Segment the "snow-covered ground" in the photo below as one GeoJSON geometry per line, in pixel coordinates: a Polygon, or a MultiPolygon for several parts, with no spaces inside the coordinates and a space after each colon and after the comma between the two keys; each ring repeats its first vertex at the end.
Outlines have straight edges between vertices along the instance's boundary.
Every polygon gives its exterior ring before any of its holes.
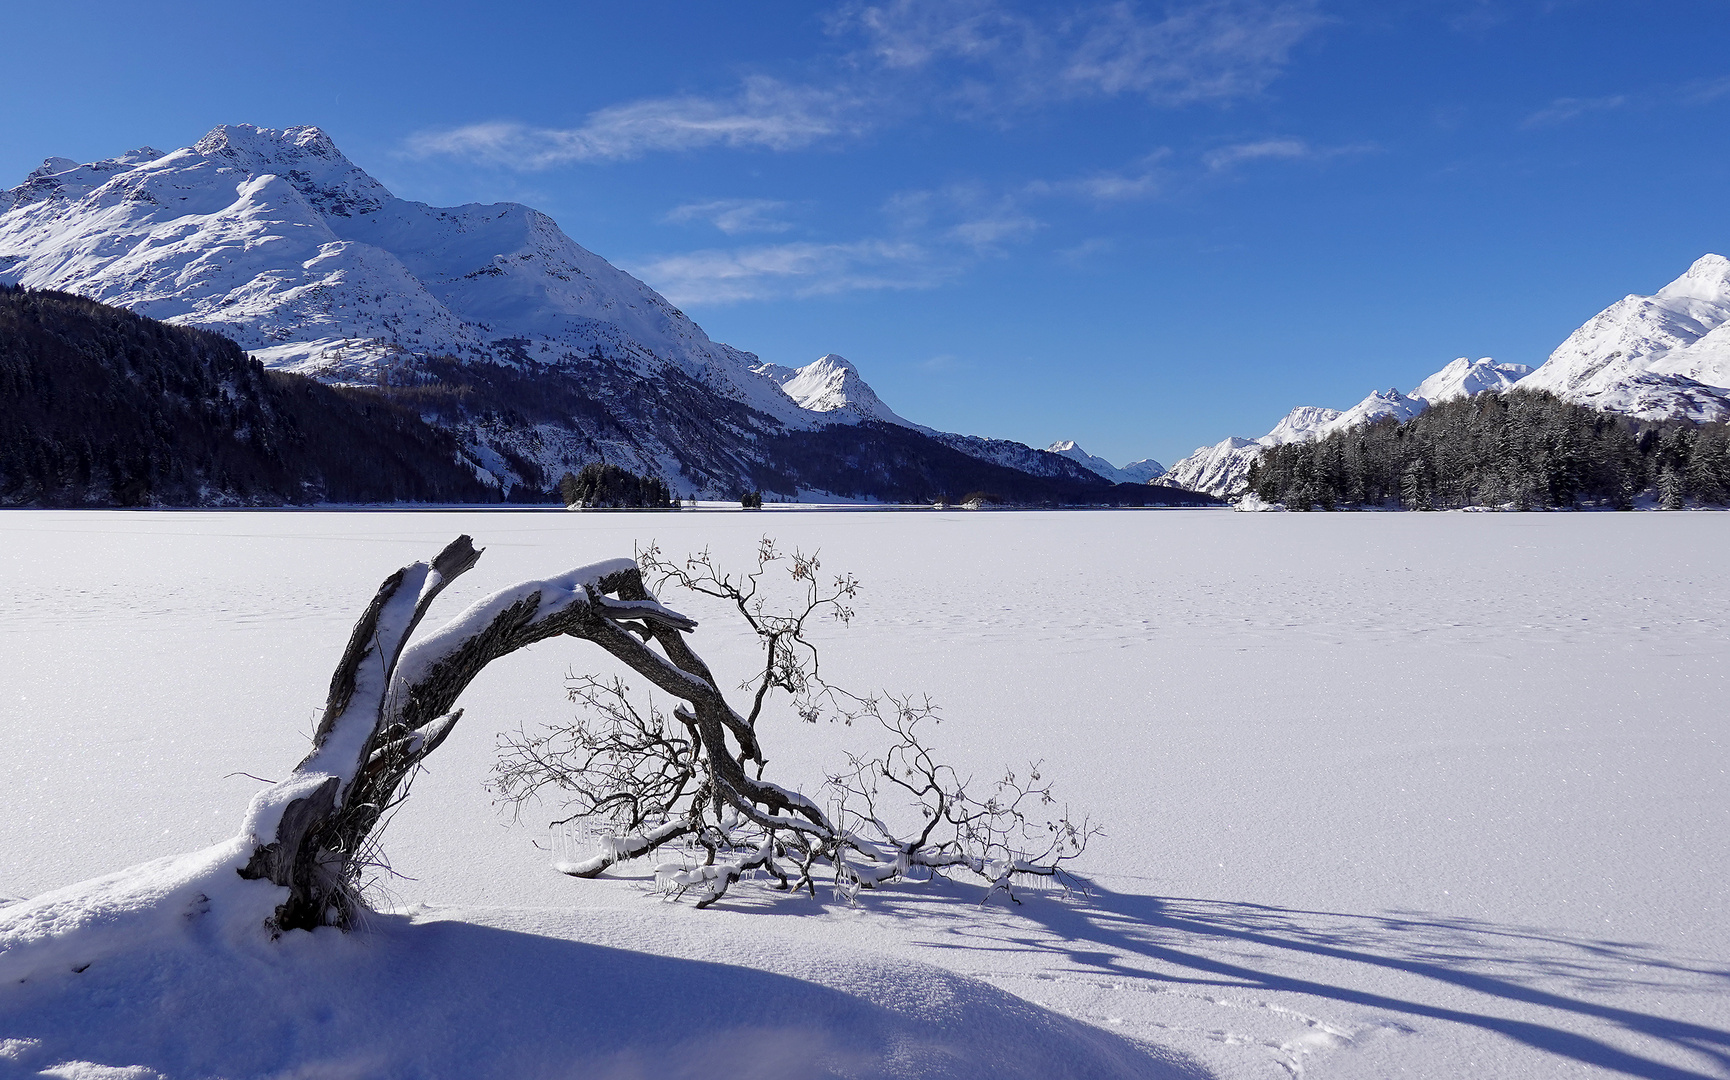
{"type": "MultiPolygon", "coordinates": [[[[1730,758],[1726,745],[1730,514],[1247,515],[1206,512],[953,512],[748,514],[7,512],[0,523],[0,898],[22,898],[233,837],[251,792],[298,761],[351,624],[384,575],[467,531],[487,553],[433,610],[432,626],[498,586],[617,555],[648,539],[742,563],[765,529],[866,581],[852,627],[830,631],[829,673],[842,681],[930,691],[947,713],[935,742],[976,773],[1033,759],[1110,832],[1080,862],[1093,894],[976,906],[977,889],[894,889],[851,907],[739,886],[714,910],[658,902],[638,869],[614,881],[578,882],[548,870],[546,812],[514,824],[483,789],[497,732],[564,717],[564,673],[597,668],[601,655],[583,642],[545,643],[491,667],[464,697],[467,713],[387,832],[389,913],[360,935],[292,934],[276,944],[198,918],[195,893],[134,947],[79,938],[94,963],[0,981],[0,1074],[76,1076],[1045,1076],[1390,1077],[1730,1076],[1730,758]]],[[[773,778],[808,785],[866,730],[785,722],[765,732],[773,778]]],[[[719,611],[671,594],[668,602],[705,620],[693,640],[725,681],[757,658],[719,611]]]]}

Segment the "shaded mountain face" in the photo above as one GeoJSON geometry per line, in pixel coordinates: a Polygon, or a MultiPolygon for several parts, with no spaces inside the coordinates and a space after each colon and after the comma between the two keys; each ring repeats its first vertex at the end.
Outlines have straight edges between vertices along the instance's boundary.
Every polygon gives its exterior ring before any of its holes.
{"type": "MultiPolygon", "coordinates": [[[[801,369],[781,368],[718,342],[650,288],[574,242],[538,210],[510,203],[439,208],[399,199],[354,164],[316,127],[268,129],[236,125],[217,127],[191,147],[164,153],[149,147],[90,165],[51,158],[17,187],[0,193],[0,282],[72,292],[175,324],[221,332],[270,367],[335,384],[385,386],[423,397],[430,418],[456,435],[496,489],[541,485],[586,462],[604,460],[669,479],[680,493],[722,496],[763,487],[763,478],[791,475],[798,463],[775,459],[766,447],[791,433],[849,425],[867,442],[882,423],[937,438],[891,412],[846,360],[831,355],[801,369]]],[[[1091,473],[1051,454],[952,435],[946,445],[972,457],[1083,486],[1098,483],[1091,473]]]]}
{"type": "Polygon", "coordinates": [[[0,506],[278,505],[304,503],[481,503],[498,501],[498,489],[477,480],[478,462],[466,459],[454,438],[376,391],[330,387],[302,377],[267,370],[230,340],[206,331],[167,325],[67,294],[0,287],[0,506]]]}

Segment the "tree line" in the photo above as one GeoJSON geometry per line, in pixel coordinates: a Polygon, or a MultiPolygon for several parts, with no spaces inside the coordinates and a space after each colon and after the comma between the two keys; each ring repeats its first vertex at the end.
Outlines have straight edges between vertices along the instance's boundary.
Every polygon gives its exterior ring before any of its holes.
{"type": "Polygon", "coordinates": [[[1306,443],[1291,443],[1264,450],[1250,469],[1246,490],[1261,499],[1295,509],[1399,506],[1419,510],[1502,505],[1520,510],[1594,507],[1630,508],[1647,492],[1667,509],[1693,504],[1721,505],[1730,499],[1730,424],[1643,421],[1574,405],[1543,391],[1517,390],[1503,394],[1485,393],[1436,405],[1401,424],[1390,417],[1306,443]]]}
{"type": "Polygon", "coordinates": [[[452,436],[425,423],[416,412],[373,391],[329,387],[304,377],[269,371],[222,335],[159,322],[69,294],[0,286],[0,506],[282,505],[322,502],[498,502],[498,490],[480,482],[452,436]]]}

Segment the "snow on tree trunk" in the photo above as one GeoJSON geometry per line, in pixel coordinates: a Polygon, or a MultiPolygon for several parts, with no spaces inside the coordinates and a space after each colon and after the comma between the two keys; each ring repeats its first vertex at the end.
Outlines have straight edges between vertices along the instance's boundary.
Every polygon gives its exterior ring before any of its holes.
{"type": "MultiPolygon", "coordinates": [[[[535,642],[563,634],[599,640],[617,654],[618,637],[637,644],[619,625],[620,620],[679,632],[696,624],[648,598],[634,561],[619,559],[582,567],[555,578],[521,583],[481,600],[448,625],[405,648],[438,592],[474,565],[481,553],[462,535],[431,561],[407,565],[386,579],[357,624],[332,679],[328,701],[310,752],[289,776],[254,797],[242,829],[256,846],[240,875],[287,887],[290,893],[275,913],[276,930],[349,925],[358,907],[357,876],[364,868],[367,842],[383,813],[401,799],[404,780],[448,735],[461,714],[451,708],[472,679],[493,660],[535,642]]],[[[638,645],[637,654],[620,657],[681,696],[702,697],[690,678],[638,645]]]]}

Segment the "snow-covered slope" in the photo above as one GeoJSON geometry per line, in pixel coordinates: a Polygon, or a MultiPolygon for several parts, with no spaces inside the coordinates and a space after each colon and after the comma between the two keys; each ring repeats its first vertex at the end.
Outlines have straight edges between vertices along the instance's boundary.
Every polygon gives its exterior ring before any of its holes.
{"type": "Polygon", "coordinates": [[[1150,483],[1166,471],[1166,466],[1155,459],[1145,458],[1128,463],[1119,471],[1129,478],[1129,482],[1136,483],[1150,483]]]}
{"type": "Polygon", "coordinates": [[[874,420],[913,429],[981,460],[1068,479],[1090,476],[1020,444],[944,435],[910,423],[886,407],[849,362],[832,354],[798,370],[760,362],[756,356],[716,342],[653,289],[572,241],[548,216],[514,202],[439,208],[398,198],[352,162],[316,127],[273,128],[218,126],[192,146],[167,153],[148,147],[89,165],[54,157],[0,197],[0,282],[72,292],[166,321],[208,328],[232,337],[265,364],[338,383],[455,384],[486,416],[441,414],[435,421],[456,429],[490,482],[513,484],[538,471],[545,479],[599,458],[668,477],[682,493],[724,494],[798,471],[761,448],[760,438],[874,420]]]}
{"type": "MultiPolygon", "coordinates": [[[[383,914],[360,935],[296,933],[260,942],[233,872],[162,874],[161,904],[112,906],[113,924],[85,920],[95,889],[61,891],[58,943],[38,937],[16,959],[59,957],[39,979],[0,978],[0,1076],[123,1080],[223,1078],[809,1080],[831,1062],[847,1078],[1083,1077],[1112,1032],[1164,1056],[1134,1075],[1202,1080],[1609,1080],[1721,1077],[1730,922],[1718,916],[1729,872],[1730,748],[1711,716],[1723,714],[1730,514],[1477,515],[971,514],[779,514],[776,537],[866,581],[852,626],[824,631],[834,675],[929,691],[945,709],[938,750],[973,776],[1031,757],[1070,806],[1097,814],[1109,830],[1074,866],[1088,888],[980,904],[978,888],[926,886],[791,898],[753,880],[705,911],[657,900],[650,863],[582,882],[548,868],[553,802],[518,819],[492,804],[493,731],[570,722],[566,674],[594,651],[568,637],[523,652],[464,692],[465,715],[384,835],[383,914]],[[1084,1022],[1096,1035],[1041,1018],[1033,1003],[1084,1022]]],[[[41,897],[0,918],[17,928],[70,883],[225,839],[256,784],[300,758],[337,654],[380,577],[461,530],[488,550],[455,605],[565,565],[630,553],[632,537],[656,537],[671,557],[708,548],[723,567],[752,566],[765,524],[753,515],[291,514],[50,511],[0,516],[0,637],[8,648],[0,698],[0,899],[41,897]]],[[[778,774],[821,779],[827,764],[889,744],[876,726],[804,725],[789,716],[769,755],[778,774]]],[[[720,602],[697,597],[695,646],[725,679],[762,661],[755,639],[720,602]]]]}
{"type": "Polygon", "coordinates": [[[1534,371],[1530,366],[1508,363],[1498,363],[1487,357],[1474,361],[1461,356],[1421,382],[1410,396],[1434,404],[1471,396],[1484,391],[1503,392],[1534,371]]]}
{"type": "Polygon", "coordinates": [[[1216,444],[1199,448],[1154,481],[1159,484],[1222,496],[1232,494],[1242,487],[1251,465],[1262,448],[1260,442],[1234,437],[1229,437],[1216,444]]]}
{"type": "Polygon", "coordinates": [[[1686,273],[1651,296],[1630,295],[1607,308],[1571,334],[1541,367],[1518,383],[1522,387],[1544,390],[1579,404],[1647,419],[1682,417],[1699,420],[1730,419],[1730,260],[1710,253],[1697,260],[1686,273]]]}
{"type": "Polygon", "coordinates": [[[1360,402],[1317,429],[1314,438],[1323,438],[1335,432],[1370,423],[1385,417],[1391,417],[1402,422],[1418,414],[1428,407],[1428,402],[1415,396],[1403,395],[1395,387],[1384,391],[1373,392],[1360,402]]]}
{"type": "Polygon", "coordinates": [[[1257,440],[1262,446],[1273,446],[1293,442],[1310,441],[1318,437],[1318,433],[1343,415],[1337,410],[1314,406],[1297,406],[1266,435],[1257,440]]]}
{"type": "Polygon", "coordinates": [[[1120,469],[1114,466],[1107,460],[1088,453],[1072,440],[1064,440],[1052,443],[1046,451],[1067,458],[1113,484],[1128,483],[1146,483],[1165,472],[1165,468],[1154,459],[1144,459],[1134,462],[1120,469]]]}
{"type": "Polygon", "coordinates": [[[568,239],[547,216],[519,204],[475,204],[445,209],[399,199],[342,155],[324,132],[312,126],[276,130],[234,125],[215,128],[193,146],[164,155],[148,148],[102,162],[65,168],[66,159],[52,159],[9,195],[10,206],[0,218],[0,276],[16,284],[74,292],[170,322],[200,326],[232,337],[268,364],[336,381],[372,382],[384,369],[437,353],[505,363],[527,359],[551,364],[600,357],[652,374],[670,363],[729,396],[795,426],[821,424],[755,369],[757,358],[716,342],[652,289],[568,239]]]}
{"type": "Polygon", "coordinates": [[[764,363],[756,366],[754,372],[768,377],[803,410],[822,415],[825,421],[832,423],[857,423],[863,421],[878,421],[929,431],[902,418],[887,406],[864,380],[850,361],[836,354],[828,354],[799,369],[764,363]]]}
{"type": "Polygon", "coordinates": [[[1199,448],[1151,482],[1222,496],[1234,494],[1246,483],[1250,466],[1263,448],[1293,442],[1312,441],[1344,415],[1337,410],[1313,406],[1298,406],[1286,415],[1269,433],[1256,440],[1230,437],[1216,444],[1199,448]]]}

